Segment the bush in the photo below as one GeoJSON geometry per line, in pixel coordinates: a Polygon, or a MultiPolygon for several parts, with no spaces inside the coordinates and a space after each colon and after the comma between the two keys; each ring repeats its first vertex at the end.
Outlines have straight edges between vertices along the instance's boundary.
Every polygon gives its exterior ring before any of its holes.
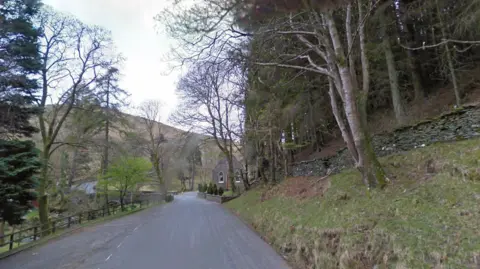
{"type": "Polygon", "coordinates": [[[203,187],[203,191],[205,194],[208,190],[208,186],[207,183],[204,183],[203,187]]]}
{"type": "Polygon", "coordinates": [[[213,193],[213,187],[211,182],[208,186],[207,191],[208,194],[212,195],[213,193]]]}
{"type": "Polygon", "coordinates": [[[223,195],[224,191],[225,190],[221,187],[219,187],[218,191],[218,195],[221,196],[223,195]]]}
{"type": "Polygon", "coordinates": [[[218,195],[218,189],[216,184],[214,184],[213,187],[213,193],[214,195],[218,195]]]}
{"type": "Polygon", "coordinates": [[[167,194],[166,198],[165,199],[166,202],[168,203],[173,201],[174,200],[174,196],[171,194],[167,194]]]}

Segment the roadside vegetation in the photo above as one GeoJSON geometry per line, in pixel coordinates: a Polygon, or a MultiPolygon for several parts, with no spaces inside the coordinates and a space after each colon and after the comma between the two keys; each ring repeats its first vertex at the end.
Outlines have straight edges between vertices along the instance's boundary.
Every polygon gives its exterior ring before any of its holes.
{"type": "Polygon", "coordinates": [[[294,264],[301,268],[459,268],[477,268],[480,257],[480,173],[478,169],[480,157],[480,139],[451,143],[438,144],[379,159],[389,175],[394,175],[385,190],[375,190],[367,196],[356,171],[348,170],[324,179],[314,178],[288,178],[276,186],[260,186],[225,205],[245,219],[294,264]]]}

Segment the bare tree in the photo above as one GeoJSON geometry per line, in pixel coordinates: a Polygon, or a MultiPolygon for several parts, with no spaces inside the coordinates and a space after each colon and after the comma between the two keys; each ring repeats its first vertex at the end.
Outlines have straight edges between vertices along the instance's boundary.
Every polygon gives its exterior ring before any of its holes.
{"type": "Polygon", "coordinates": [[[172,118],[174,122],[182,126],[192,127],[194,131],[210,136],[226,158],[229,166],[228,181],[228,185],[232,190],[236,190],[235,181],[234,177],[235,173],[233,163],[235,143],[239,141],[233,130],[238,122],[238,108],[235,103],[237,85],[230,80],[232,74],[230,69],[215,62],[207,61],[201,61],[192,66],[188,72],[180,81],[177,89],[182,101],[181,105],[172,118]]]}
{"type": "Polygon", "coordinates": [[[63,145],[69,145],[64,141],[57,141],[59,132],[73,108],[80,93],[87,90],[95,84],[97,78],[106,72],[110,66],[118,61],[111,49],[113,45],[109,32],[99,27],[90,27],[75,19],[56,12],[48,8],[44,8],[38,18],[38,23],[43,31],[40,51],[43,65],[40,76],[42,90],[38,106],[45,112],[39,116],[39,124],[42,141],[42,167],[38,189],[39,203],[39,212],[40,220],[44,229],[48,229],[48,196],[46,191],[49,184],[49,160],[53,153],[63,145]]]}
{"type": "MultiPolygon", "coordinates": [[[[356,166],[361,173],[366,186],[372,187],[378,184],[382,186],[386,184],[385,174],[376,157],[372,147],[366,124],[366,105],[369,87],[369,79],[370,73],[368,59],[363,56],[365,52],[365,40],[361,37],[364,33],[365,19],[375,5],[369,5],[369,11],[364,16],[362,2],[359,0],[359,22],[355,33],[359,33],[359,39],[363,79],[363,86],[361,90],[355,85],[359,85],[354,79],[349,65],[352,61],[348,60],[351,55],[351,48],[343,42],[339,32],[338,22],[351,23],[342,13],[330,8],[318,13],[318,6],[303,5],[301,13],[291,9],[284,18],[274,18],[270,24],[257,33],[263,36],[273,38],[286,35],[295,37],[304,46],[297,54],[282,55],[275,61],[254,63],[260,66],[272,66],[313,72],[327,77],[330,85],[329,93],[332,110],[344,140],[350,152],[356,166]],[[304,17],[309,19],[305,22],[304,17]]],[[[355,40],[352,36],[346,40],[355,40]]],[[[351,31],[346,35],[352,35],[351,31]]]]}
{"type": "Polygon", "coordinates": [[[166,152],[166,140],[164,132],[160,123],[162,103],[160,101],[150,100],[151,101],[146,101],[140,105],[139,112],[142,118],[148,137],[148,141],[146,146],[146,150],[148,154],[154,170],[157,179],[160,186],[160,191],[164,198],[166,197],[167,191],[167,187],[165,173],[166,163],[167,159],[166,152]]]}

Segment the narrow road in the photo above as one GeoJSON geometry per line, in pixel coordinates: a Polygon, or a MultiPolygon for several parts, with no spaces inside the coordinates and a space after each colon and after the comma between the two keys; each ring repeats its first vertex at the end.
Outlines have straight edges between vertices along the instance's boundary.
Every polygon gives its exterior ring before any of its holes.
{"type": "Polygon", "coordinates": [[[289,268],[280,256],[266,243],[236,217],[217,204],[196,198],[196,193],[188,193],[174,197],[175,201],[169,204],[153,208],[110,222],[82,229],[70,235],[41,246],[17,254],[0,261],[0,269],[190,269],[285,269],[289,268]]]}

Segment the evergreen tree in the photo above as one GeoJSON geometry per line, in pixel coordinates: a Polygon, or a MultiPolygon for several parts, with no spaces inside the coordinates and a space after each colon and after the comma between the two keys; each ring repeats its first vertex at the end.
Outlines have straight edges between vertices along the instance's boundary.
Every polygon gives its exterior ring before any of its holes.
{"type": "Polygon", "coordinates": [[[25,213],[32,208],[32,202],[36,197],[34,189],[36,184],[36,179],[35,175],[40,167],[41,164],[38,158],[38,151],[35,147],[34,143],[30,141],[25,141],[11,140],[13,141],[0,140],[0,221],[7,222],[11,225],[20,224],[25,213]]]}
{"type": "Polygon", "coordinates": [[[39,1],[33,0],[5,0],[0,6],[0,116],[0,137],[9,137],[17,135],[30,136],[37,130],[28,121],[30,117],[39,111],[33,105],[36,100],[36,93],[39,87],[34,76],[38,73],[41,67],[40,57],[38,51],[39,46],[38,41],[39,31],[33,25],[32,18],[37,12],[40,5],[39,1]]]}

